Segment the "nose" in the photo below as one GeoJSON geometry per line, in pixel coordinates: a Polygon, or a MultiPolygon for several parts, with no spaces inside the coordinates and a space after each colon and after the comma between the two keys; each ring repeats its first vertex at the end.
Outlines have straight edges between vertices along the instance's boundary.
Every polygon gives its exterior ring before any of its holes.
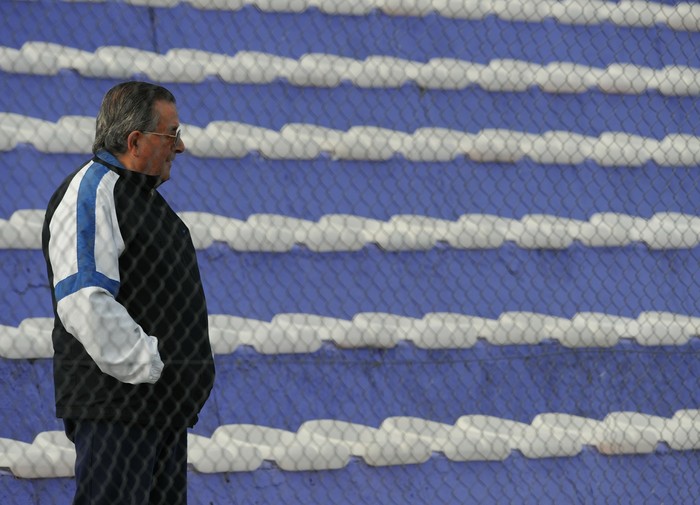
{"type": "Polygon", "coordinates": [[[177,154],[184,152],[186,148],[184,142],[182,138],[178,138],[175,144],[174,149],[177,154]]]}

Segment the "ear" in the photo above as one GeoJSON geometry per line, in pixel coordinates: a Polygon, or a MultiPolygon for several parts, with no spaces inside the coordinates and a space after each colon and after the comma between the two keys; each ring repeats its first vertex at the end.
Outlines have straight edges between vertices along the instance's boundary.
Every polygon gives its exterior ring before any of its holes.
{"type": "Polygon", "coordinates": [[[127,151],[133,156],[138,156],[139,144],[142,140],[142,136],[141,132],[137,131],[132,131],[127,138],[127,151]]]}

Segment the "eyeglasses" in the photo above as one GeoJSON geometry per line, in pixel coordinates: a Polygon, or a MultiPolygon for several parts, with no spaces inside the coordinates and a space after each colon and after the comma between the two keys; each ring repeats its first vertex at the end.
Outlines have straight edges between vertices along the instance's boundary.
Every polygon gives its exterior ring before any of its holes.
{"type": "Polygon", "coordinates": [[[162,136],[174,139],[174,145],[176,145],[180,142],[182,129],[178,128],[175,134],[171,134],[155,132],[151,131],[141,131],[141,133],[147,134],[151,134],[159,136],[162,136]]]}

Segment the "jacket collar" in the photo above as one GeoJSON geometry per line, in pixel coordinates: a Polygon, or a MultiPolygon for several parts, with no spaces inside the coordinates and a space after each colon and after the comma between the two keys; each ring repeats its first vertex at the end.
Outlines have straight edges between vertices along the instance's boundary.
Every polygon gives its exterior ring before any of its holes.
{"type": "Polygon", "coordinates": [[[147,190],[155,189],[162,181],[161,181],[159,176],[148,175],[125,168],[113,154],[105,150],[100,150],[95,155],[93,160],[105,166],[115,172],[120,176],[132,183],[147,190]]]}

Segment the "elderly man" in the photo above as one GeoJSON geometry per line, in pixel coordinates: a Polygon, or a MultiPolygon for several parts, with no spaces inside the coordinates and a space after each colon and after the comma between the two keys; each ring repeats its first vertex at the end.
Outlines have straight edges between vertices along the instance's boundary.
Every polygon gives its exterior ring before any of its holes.
{"type": "Polygon", "coordinates": [[[187,497],[187,427],[194,425],[214,383],[214,366],[208,335],[207,309],[195,252],[188,229],[157,191],[158,185],[169,179],[174,158],[185,150],[174,96],[166,88],[145,82],[123,82],[106,93],[97,118],[92,159],[65,179],[48,203],[42,238],[55,315],[53,335],[56,410],[77,450],[75,504],[185,504],[187,497]]]}

